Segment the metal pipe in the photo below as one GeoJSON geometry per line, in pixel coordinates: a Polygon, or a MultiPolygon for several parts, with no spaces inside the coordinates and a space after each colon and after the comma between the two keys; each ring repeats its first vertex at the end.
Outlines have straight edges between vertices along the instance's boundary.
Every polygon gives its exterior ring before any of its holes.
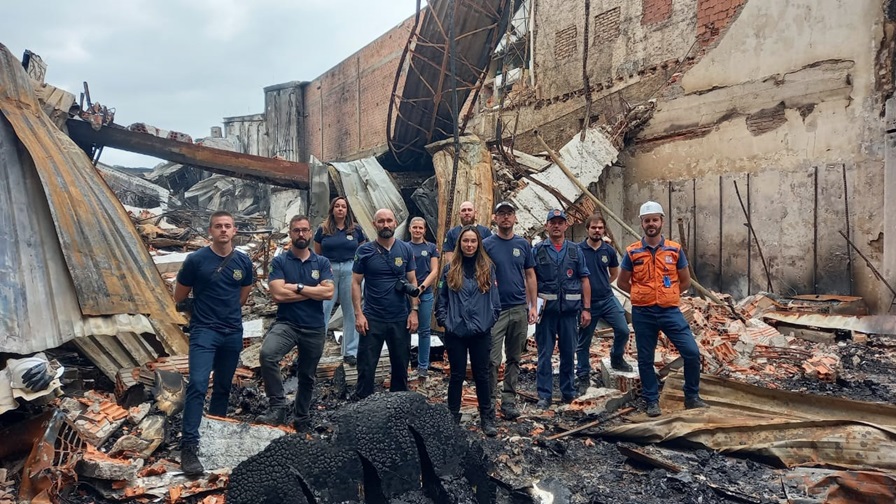
{"type": "Polygon", "coordinates": [[[896,290],[888,283],[877,269],[873,265],[870,261],[852,241],[840,230],[838,230],[839,234],[845,238],[847,242],[860,256],[866,263],[876,278],[883,283],[894,296],[894,302],[896,302],[896,290]]]}
{"type": "MultiPolygon", "coordinates": [[[[846,167],[845,164],[841,164],[843,181],[843,191],[845,210],[846,232],[847,237],[851,237],[851,230],[848,197],[848,191],[846,167]]],[[[847,269],[849,281],[849,294],[853,295],[853,279],[852,256],[852,249],[847,246],[847,257],[848,255],[847,269]]]]}
{"type": "MultiPolygon", "coordinates": [[[[750,244],[751,240],[751,231],[748,227],[747,232],[748,236],[747,237],[748,244],[747,251],[747,294],[751,296],[752,278],[752,245],[750,244]]],[[[746,175],[747,186],[746,190],[747,192],[746,199],[747,199],[746,206],[746,210],[747,220],[749,221],[751,217],[751,206],[750,175],[748,172],[746,175]]]]}
{"type": "Polygon", "coordinates": [[[818,167],[815,165],[813,178],[814,180],[814,191],[813,214],[813,291],[816,295],[818,292],[818,198],[818,167]]]}
{"type": "Polygon", "coordinates": [[[767,291],[773,293],[772,285],[768,268],[757,236],[754,229],[749,215],[740,194],[736,179],[734,182],[735,191],[747,221],[745,225],[747,226],[749,231],[752,235],[765,271],[767,280],[767,291]]]}

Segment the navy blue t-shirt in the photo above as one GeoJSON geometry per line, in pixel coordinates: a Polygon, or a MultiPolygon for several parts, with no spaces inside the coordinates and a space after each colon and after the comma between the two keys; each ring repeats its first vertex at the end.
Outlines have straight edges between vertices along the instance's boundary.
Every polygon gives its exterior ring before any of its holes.
{"type": "Polygon", "coordinates": [[[399,278],[406,279],[406,272],[416,271],[416,262],[411,248],[401,240],[394,240],[391,250],[387,251],[375,241],[366,243],[359,247],[354,259],[353,272],[364,275],[364,295],[363,314],[368,318],[384,322],[392,322],[404,320],[408,317],[409,311],[407,296],[395,290],[395,285],[399,278]]]}
{"type": "Polygon", "coordinates": [[[483,240],[483,247],[494,263],[496,268],[496,275],[502,310],[521,305],[527,305],[525,282],[525,269],[534,268],[535,264],[531,246],[528,241],[517,235],[509,239],[504,239],[497,235],[493,235],[483,240]]]}
{"type": "Polygon", "coordinates": [[[609,268],[615,268],[619,267],[619,262],[615,249],[608,243],[601,241],[601,245],[596,250],[591,247],[586,239],[579,244],[587,266],[590,273],[589,277],[591,288],[591,299],[595,301],[605,299],[614,295],[609,280],[609,268]]]}
{"type": "MultiPolygon", "coordinates": [[[[311,251],[311,255],[304,261],[298,258],[290,250],[272,259],[269,281],[282,280],[289,284],[301,283],[307,286],[315,286],[327,280],[333,281],[333,275],[330,260],[311,251]]],[[[311,299],[301,301],[278,304],[277,320],[289,322],[299,327],[310,328],[323,328],[326,324],[323,312],[323,301],[311,299]]]]}
{"type": "Polygon", "coordinates": [[[318,227],[313,239],[316,243],[320,244],[321,250],[321,255],[327,258],[332,262],[343,262],[353,260],[357,248],[367,240],[361,226],[355,224],[353,233],[347,234],[345,228],[334,230],[332,235],[324,234],[323,227],[318,227]]]}
{"type": "MultiPolygon", "coordinates": [[[[416,276],[418,284],[422,283],[431,272],[431,259],[440,257],[437,247],[432,243],[426,241],[416,244],[411,241],[407,241],[406,243],[412,250],[416,263],[416,276]]],[[[427,288],[426,293],[432,289],[427,288]]]]}
{"type": "Polygon", "coordinates": [[[242,331],[242,316],[240,300],[242,288],[253,284],[253,265],[250,258],[244,253],[236,251],[224,268],[215,273],[225,258],[218,255],[208,247],[203,247],[187,256],[177,276],[177,281],[184,286],[191,287],[193,292],[193,309],[190,319],[190,328],[205,328],[223,332],[242,331]]]}
{"type": "MultiPolygon", "coordinates": [[[[459,238],[461,230],[463,226],[458,225],[449,230],[446,234],[442,249],[442,253],[449,252],[454,252],[457,240],[459,238]]],[[[477,224],[476,226],[483,240],[492,235],[491,231],[483,225],[477,224]]]]}

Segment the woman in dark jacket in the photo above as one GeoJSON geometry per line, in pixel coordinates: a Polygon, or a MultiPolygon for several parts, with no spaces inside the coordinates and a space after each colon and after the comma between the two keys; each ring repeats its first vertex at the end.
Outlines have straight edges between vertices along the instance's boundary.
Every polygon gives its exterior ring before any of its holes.
{"type": "Polygon", "coordinates": [[[479,405],[482,431],[488,436],[496,436],[495,414],[488,374],[491,340],[491,330],[498,318],[500,305],[494,265],[481,245],[481,235],[473,225],[462,228],[450,263],[445,267],[439,284],[438,305],[436,311],[436,319],[446,329],[445,342],[450,368],[450,380],[448,390],[448,407],[457,423],[460,419],[460,408],[463,382],[466,374],[467,358],[469,354],[479,405]]]}

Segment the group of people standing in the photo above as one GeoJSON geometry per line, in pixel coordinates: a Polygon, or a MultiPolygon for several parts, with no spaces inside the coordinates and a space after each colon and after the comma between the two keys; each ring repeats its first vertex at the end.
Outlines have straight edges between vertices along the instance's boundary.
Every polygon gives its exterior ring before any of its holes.
{"type": "MultiPolygon", "coordinates": [[[[552,209],[546,217],[547,239],[532,247],[527,239],[515,234],[516,207],[508,200],[496,204],[492,217],[497,233],[477,223],[473,202],[462,202],[459,213],[461,224],[447,231],[442,250],[425,240],[426,224],[420,216],[410,220],[410,242],[394,238],[398,222],[390,209],[377,210],[372,223],[377,235],[370,241],[354,218],[344,196],[332,200],[326,220],[313,234],[308,216],[294,216],[289,223],[290,250],[273,258],[269,278],[270,294],[278,306],[276,320],[266,335],[261,350],[261,372],[271,409],[258,420],[275,425],[285,424],[290,413],[285,398],[279,362],[293,348],[298,348],[298,389],[293,409],[293,426],[300,431],[310,427],[309,411],[316,368],[322,355],[330,314],[336,300],[342,307],[344,324],[341,349],[344,361],[358,367],[358,382],[353,395],[360,400],[373,393],[375,372],[384,343],[388,347],[391,370],[390,391],[407,391],[412,332],[418,332],[418,378],[428,376],[432,313],[443,328],[450,371],[447,401],[451,414],[459,423],[462,388],[469,360],[476,388],[482,432],[496,436],[496,402],[507,421],[520,417],[517,399],[520,358],[525,350],[528,326],[536,323],[538,409],[548,408],[553,400],[552,354],[559,348],[561,401],[569,403],[590,384],[590,348],[596,324],[602,318],[614,329],[611,366],[625,372],[633,369],[623,358],[629,335],[624,313],[611,288],[612,281],[631,294],[640,373],[648,416],[660,415],[653,357],[660,329],[676,345],[685,361],[685,407],[705,407],[698,393],[700,362],[695,340],[677,307],[680,294],[689,285],[687,260],[680,246],[660,235],[664,215],[659,203],[647,202],[640,210],[644,239],[627,247],[621,264],[605,236],[606,222],[597,214],[586,221],[589,238],[578,244],[565,239],[569,221],[564,210],[552,209]],[[498,395],[498,368],[504,363],[503,389],[498,395]]],[[[216,376],[209,413],[225,416],[231,381],[242,346],[240,307],[246,300],[254,278],[250,260],[231,246],[236,229],[232,215],[217,211],[210,220],[211,245],[189,256],[178,276],[175,300],[184,300],[192,289],[194,298],[190,337],[190,376],[183,422],[182,469],[190,475],[204,471],[198,458],[199,424],[211,370],[216,376]]]]}

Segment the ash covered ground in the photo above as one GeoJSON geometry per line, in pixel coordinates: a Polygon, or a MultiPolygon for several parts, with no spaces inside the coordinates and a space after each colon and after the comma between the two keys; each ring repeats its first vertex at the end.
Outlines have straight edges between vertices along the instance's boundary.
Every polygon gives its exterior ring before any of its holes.
{"type": "MultiPolygon", "coordinates": [[[[482,447],[499,503],[537,502],[541,491],[553,495],[553,503],[672,503],[777,502],[788,501],[781,484],[781,469],[759,461],[722,455],[694,446],[640,445],[603,438],[599,428],[628,421],[625,414],[606,421],[597,427],[555,440],[546,439],[597,418],[537,410],[533,401],[520,397],[524,416],[514,421],[498,420],[499,436],[488,439],[479,431],[476,407],[466,407],[461,426],[471,442],[482,447]],[[623,454],[619,447],[636,449],[681,470],[675,471],[637,461],[623,454]]],[[[890,403],[893,397],[894,341],[890,339],[872,337],[865,343],[843,342],[832,345],[829,351],[838,353],[843,364],[840,376],[831,384],[813,378],[795,377],[771,385],[777,388],[813,394],[829,395],[864,401],[890,403]]],[[[315,387],[313,409],[313,431],[302,435],[306,442],[330,441],[339,428],[340,415],[358,405],[348,399],[350,390],[330,380],[320,380],[315,387]]],[[[234,386],[231,396],[229,416],[248,422],[267,410],[267,401],[258,381],[248,380],[234,386]]],[[[431,369],[427,380],[412,380],[412,388],[425,397],[428,403],[444,408],[448,376],[431,369]]],[[[85,480],[65,491],[63,502],[81,503],[130,502],[104,499],[85,480]]],[[[152,457],[177,459],[180,419],[179,414],[170,420],[167,440],[152,457]]],[[[522,390],[535,397],[534,371],[524,369],[520,377],[522,390]]],[[[390,502],[435,502],[418,491],[390,502]]],[[[643,401],[635,399],[625,405],[644,411],[643,401]]],[[[287,391],[295,390],[295,377],[287,376],[287,391]]],[[[201,502],[204,495],[184,498],[181,502],[201,502]]],[[[593,378],[593,386],[603,386],[598,375],[593,378]]],[[[103,448],[108,448],[120,434],[111,438],[103,448]]],[[[471,387],[465,390],[465,395],[474,395],[471,387]]]]}

